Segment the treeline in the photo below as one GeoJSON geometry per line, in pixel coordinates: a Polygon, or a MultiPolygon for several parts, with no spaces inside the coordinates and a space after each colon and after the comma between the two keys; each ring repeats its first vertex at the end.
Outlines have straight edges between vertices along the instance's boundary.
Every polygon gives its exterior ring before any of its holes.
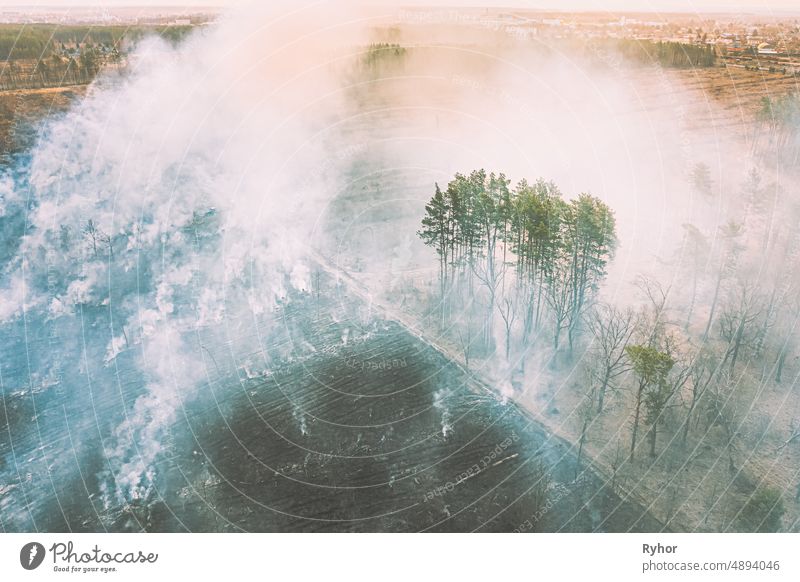
{"type": "Polygon", "coordinates": [[[127,43],[133,43],[150,34],[156,34],[171,42],[180,42],[193,30],[192,26],[85,26],[64,26],[55,24],[7,25],[0,25],[0,59],[6,61],[14,60],[45,59],[55,54],[65,56],[70,51],[77,51],[84,47],[92,47],[99,50],[103,48],[109,51],[114,47],[121,51],[127,43]]]}
{"type": "Polygon", "coordinates": [[[7,60],[46,58],[55,53],[59,53],[65,50],[66,46],[99,45],[118,46],[126,36],[135,32],[123,26],[65,26],[45,24],[35,24],[31,25],[0,25],[0,59],[7,60]]]}
{"type": "Polygon", "coordinates": [[[508,360],[515,344],[529,346],[546,324],[555,350],[562,349],[564,334],[571,349],[584,316],[590,306],[616,247],[615,220],[612,212],[602,201],[585,193],[570,201],[565,200],[555,184],[541,180],[532,183],[522,180],[514,188],[504,174],[486,173],[482,168],[467,175],[457,174],[444,191],[436,184],[434,195],[426,206],[419,235],[426,244],[434,249],[439,259],[440,305],[442,325],[451,327],[459,337],[468,362],[473,347],[480,346],[487,350],[494,350],[495,315],[499,314],[503,322],[505,353],[508,360]],[[514,342],[515,329],[522,342],[514,342]],[[453,314],[459,321],[451,321],[453,314]]]}
{"type": "Polygon", "coordinates": [[[84,47],[76,57],[64,57],[54,54],[47,58],[29,62],[9,61],[0,71],[0,90],[36,89],[41,88],[86,84],[92,81],[102,67],[110,63],[119,63],[121,59],[120,53],[114,50],[106,54],[101,52],[94,48],[84,47]]]}
{"type": "Polygon", "coordinates": [[[717,58],[716,50],[713,46],[705,44],[693,44],[670,41],[659,41],[628,39],[615,39],[611,41],[600,42],[599,47],[605,50],[612,50],[629,60],[643,64],[657,64],[664,67],[680,68],[711,67],[715,66],[717,58]]]}
{"type": "Polygon", "coordinates": [[[396,43],[371,43],[367,48],[364,57],[365,63],[370,64],[376,63],[382,60],[391,59],[394,57],[401,57],[405,55],[407,49],[396,43]]]}
{"type": "Polygon", "coordinates": [[[0,67],[0,90],[34,89],[86,84],[91,82],[105,65],[122,63],[125,52],[138,40],[148,34],[158,34],[172,43],[179,43],[194,27],[188,26],[174,26],[159,28],[137,27],[53,27],[49,25],[35,25],[23,27],[0,28],[0,55],[5,61],[0,67]]]}
{"type": "Polygon", "coordinates": [[[361,56],[359,63],[359,70],[355,73],[363,75],[373,76],[388,72],[393,68],[403,64],[407,55],[407,49],[399,44],[393,43],[380,42],[367,45],[361,56]]]}

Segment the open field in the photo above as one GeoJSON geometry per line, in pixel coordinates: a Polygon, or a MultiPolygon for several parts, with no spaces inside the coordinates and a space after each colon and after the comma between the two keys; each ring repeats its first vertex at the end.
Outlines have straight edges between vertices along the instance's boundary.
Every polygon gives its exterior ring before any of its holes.
{"type": "Polygon", "coordinates": [[[47,117],[57,115],[65,111],[78,99],[85,93],[86,86],[70,87],[32,90],[0,91],[0,155],[5,156],[23,151],[31,146],[36,138],[38,127],[47,117]]]}

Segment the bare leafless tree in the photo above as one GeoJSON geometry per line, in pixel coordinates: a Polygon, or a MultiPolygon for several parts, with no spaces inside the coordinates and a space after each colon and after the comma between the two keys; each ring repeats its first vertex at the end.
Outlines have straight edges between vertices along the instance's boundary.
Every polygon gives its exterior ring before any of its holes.
{"type": "Polygon", "coordinates": [[[589,375],[591,383],[597,386],[597,414],[602,413],[607,391],[617,378],[629,370],[629,366],[626,357],[625,348],[629,343],[637,325],[637,318],[635,312],[630,308],[623,310],[608,304],[599,304],[586,316],[586,325],[592,335],[592,339],[589,349],[589,375]]]}
{"type": "Polygon", "coordinates": [[[499,301],[497,306],[504,323],[505,335],[505,355],[507,361],[510,357],[510,351],[512,340],[512,334],[514,325],[517,318],[518,312],[517,308],[518,304],[514,297],[503,297],[503,300],[499,301]]]}
{"type": "Polygon", "coordinates": [[[761,314],[761,300],[757,286],[749,282],[745,281],[740,283],[724,306],[719,321],[721,337],[728,342],[728,357],[730,368],[730,373],[733,374],[738,358],[743,347],[755,340],[756,334],[751,330],[751,326],[761,314]]]}

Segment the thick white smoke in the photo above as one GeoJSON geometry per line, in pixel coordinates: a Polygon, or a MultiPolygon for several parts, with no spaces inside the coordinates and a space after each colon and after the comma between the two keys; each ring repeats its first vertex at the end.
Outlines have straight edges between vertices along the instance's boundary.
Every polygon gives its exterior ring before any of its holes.
{"type": "Polygon", "coordinates": [[[7,178],[0,185],[0,215],[10,203],[29,203],[26,232],[0,291],[0,322],[12,323],[41,306],[49,320],[82,316],[82,306],[103,306],[109,310],[108,329],[92,331],[91,341],[104,342],[104,365],[112,367],[122,351],[134,350],[147,385],[107,444],[104,487],[112,503],[149,495],[154,461],[162,449],[166,429],[207,376],[203,354],[187,342],[187,331],[243,315],[268,313],[289,291],[309,289],[309,268],[304,263],[312,225],[329,193],[326,183],[335,167],[313,172],[327,151],[317,133],[336,118],[341,96],[335,73],[342,50],[357,41],[361,24],[346,10],[288,5],[246,8],[199,32],[176,48],[156,39],[145,40],[131,56],[128,70],[123,75],[107,75],[94,84],[85,98],[60,119],[49,124],[31,155],[26,192],[15,191],[7,178]]]}

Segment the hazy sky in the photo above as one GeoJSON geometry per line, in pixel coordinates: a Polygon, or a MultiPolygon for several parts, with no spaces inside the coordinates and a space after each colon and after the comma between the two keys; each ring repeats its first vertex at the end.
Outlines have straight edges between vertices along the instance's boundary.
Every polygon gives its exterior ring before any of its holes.
{"type": "MultiPolygon", "coordinates": [[[[355,0],[358,4],[389,7],[396,6],[433,6],[447,8],[462,6],[484,6],[513,7],[564,10],[626,11],[689,12],[729,11],[734,12],[743,11],[765,13],[796,12],[800,13],[800,1],[796,0],[360,0],[355,0]]],[[[253,0],[0,0],[0,8],[29,6],[44,7],[99,7],[146,6],[150,7],[165,6],[229,6],[246,3],[253,0]]],[[[335,4],[337,0],[326,0],[335,4]]]]}
{"type": "MultiPolygon", "coordinates": [[[[424,5],[443,7],[470,6],[502,6],[574,10],[592,10],[637,11],[642,10],[691,12],[702,11],[729,11],[751,10],[762,12],[800,11],[800,2],[796,0],[426,0],[361,0],[360,4],[392,7],[393,6],[424,5]]],[[[70,6],[115,7],[128,6],[221,6],[245,3],[249,0],[0,0],[0,7],[39,6],[65,7],[70,6]]]]}

